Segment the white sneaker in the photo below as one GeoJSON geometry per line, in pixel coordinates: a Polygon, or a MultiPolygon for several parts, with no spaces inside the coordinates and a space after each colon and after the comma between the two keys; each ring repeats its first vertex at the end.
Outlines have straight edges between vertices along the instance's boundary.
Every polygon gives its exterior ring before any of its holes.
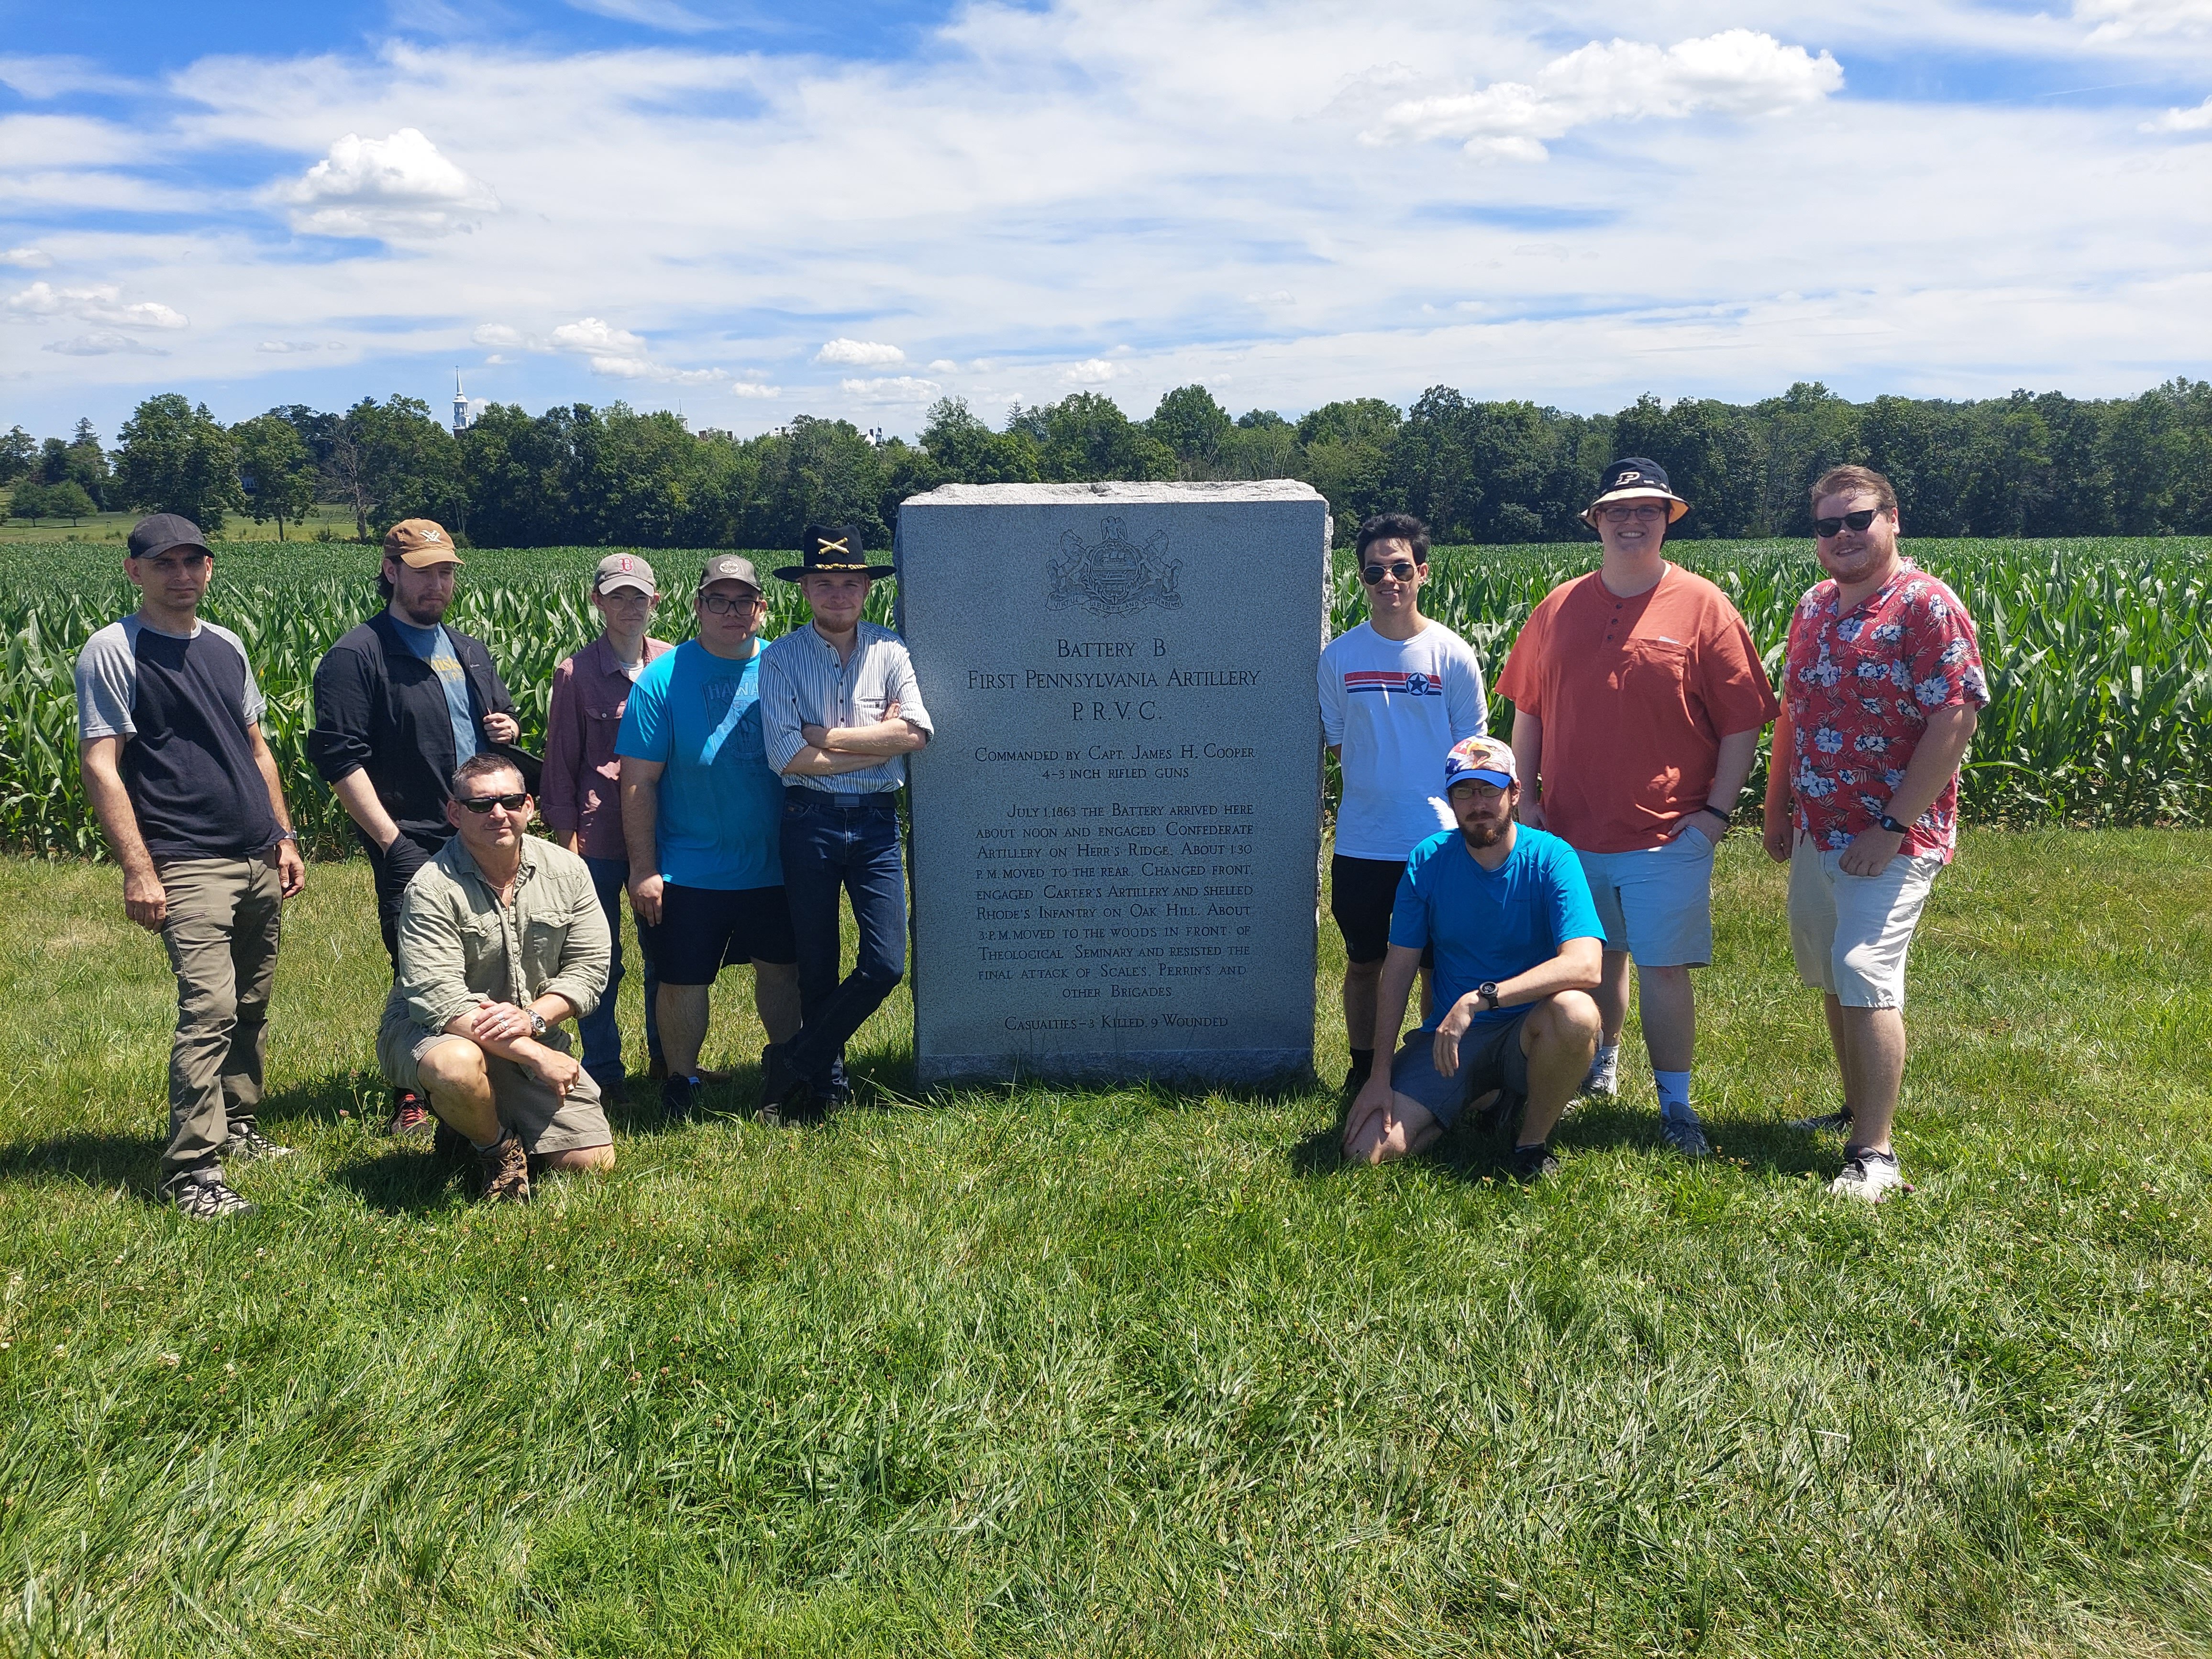
{"type": "Polygon", "coordinates": [[[1594,1060],[1589,1070],[1577,1091],[1577,1097],[1613,1097],[1618,1095],[1619,1055],[1617,1051],[1609,1060],[1594,1060]]]}
{"type": "Polygon", "coordinates": [[[1846,1149],[1843,1170],[1829,1185],[1832,1194],[1851,1196],[1878,1205],[1892,1192],[1910,1193],[1913,1188],[1905,1181],[1895,1153],[1855,1147],[1846,1149]]]}

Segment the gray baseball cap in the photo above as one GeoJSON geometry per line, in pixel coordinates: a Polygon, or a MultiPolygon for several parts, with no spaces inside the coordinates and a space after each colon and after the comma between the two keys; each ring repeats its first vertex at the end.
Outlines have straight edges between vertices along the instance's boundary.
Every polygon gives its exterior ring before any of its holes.
{"type": "Polygon", "coordinates": [[[592,591],[603,594],[618,588],[633,588],[651,596],[658,593],[657,580],[652,567],[641,557],[630,553],[618,553],[607,556],[597,565],[592,591]]]}
{"type": "Polygon", "coordinates": [[[757,594],[764,591],[756,568],[750,560],[733,555],[720,555],[707,560],[698,584],[698,591],[703,592],[712,583],[721,580],[735,580],[752,587],[757,594]]]}

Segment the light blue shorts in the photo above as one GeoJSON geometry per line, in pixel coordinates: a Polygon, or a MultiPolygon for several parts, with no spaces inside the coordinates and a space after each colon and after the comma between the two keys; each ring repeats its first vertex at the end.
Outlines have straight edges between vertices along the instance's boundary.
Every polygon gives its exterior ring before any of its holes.
{"type": "Polygon", "coordinates": [[[1711,881],[1714,859],[1713,842],[1693,822],[1670,842],[1655,849],[1616,853],[1578,853],[1605,933],[1604,949],[1626,952],[1642,967],[1703,967],[1711,961],[1711,881]]]}

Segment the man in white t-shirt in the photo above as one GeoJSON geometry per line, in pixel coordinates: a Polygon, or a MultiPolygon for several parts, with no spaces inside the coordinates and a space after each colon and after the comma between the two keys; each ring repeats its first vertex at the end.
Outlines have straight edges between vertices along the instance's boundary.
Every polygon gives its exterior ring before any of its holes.
{"type": "MultiPolygon", "coordinates": [[[[1464,738],[1486,734],[1482,664],[1470,647],[1451,630],[1422,616],[1418,598],[1428,574],[1429,528],[1412,514],[1388,512],[1362,523],[1356,543],[1360,575],[1367,592],[1369,620],[1329,642],[1319,659],[1318,690],[1325,739],[1341,765],[1342,786],[1331,869],[1332,910],[1347,946],[1343,1000],[1352,1061],[1348,1088],[1366,1081],[1374,1054],[1361,1046],[1375,1030],[1378,987],[1399,882],[1413,848],[1455,822],[1436,786],[1436,757],[1464,738]]],[[[1425,1018],[1430,993],[1424,963],[1422,1006],[1425,1018]]]]}

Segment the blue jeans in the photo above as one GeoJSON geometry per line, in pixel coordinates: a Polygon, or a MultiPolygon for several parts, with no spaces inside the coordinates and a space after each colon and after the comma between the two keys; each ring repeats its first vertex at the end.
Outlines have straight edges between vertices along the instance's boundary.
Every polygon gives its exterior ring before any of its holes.
{"type": "MultiPolygon", "coordinates": [[[[609,926],[612,944],[608,977],[604,994],[594,1011],[577,1022],[582,1044],[581,1066],[603,1085],[624,1076],[621,1038],[616,1014],[616,997],[624,973],[622,937],[622,906],[629,867],[626,860],[586,856],[586,861],[609,926]]],[[[641,941],[646,1036],[649,1060],[658,1063],[661,1058],[656,1004],[659,981],[655,963],[641,941]]]]}
{"type": "Polygon", "coordinates": [[[799,786],[787,790],[781,838],[784,883],[793,924],[803,1025],[786,1048],[791,1065],[821,1091],[841,1074],[843,1046],[904,976],[907,939],[906,894],[899,830],[893,796],[890,792],[842,797],[799,786]],[[854,969],[840,981],[841,938],[838,902],[841,890],[849,896],[859,933],[854,969]]]}

